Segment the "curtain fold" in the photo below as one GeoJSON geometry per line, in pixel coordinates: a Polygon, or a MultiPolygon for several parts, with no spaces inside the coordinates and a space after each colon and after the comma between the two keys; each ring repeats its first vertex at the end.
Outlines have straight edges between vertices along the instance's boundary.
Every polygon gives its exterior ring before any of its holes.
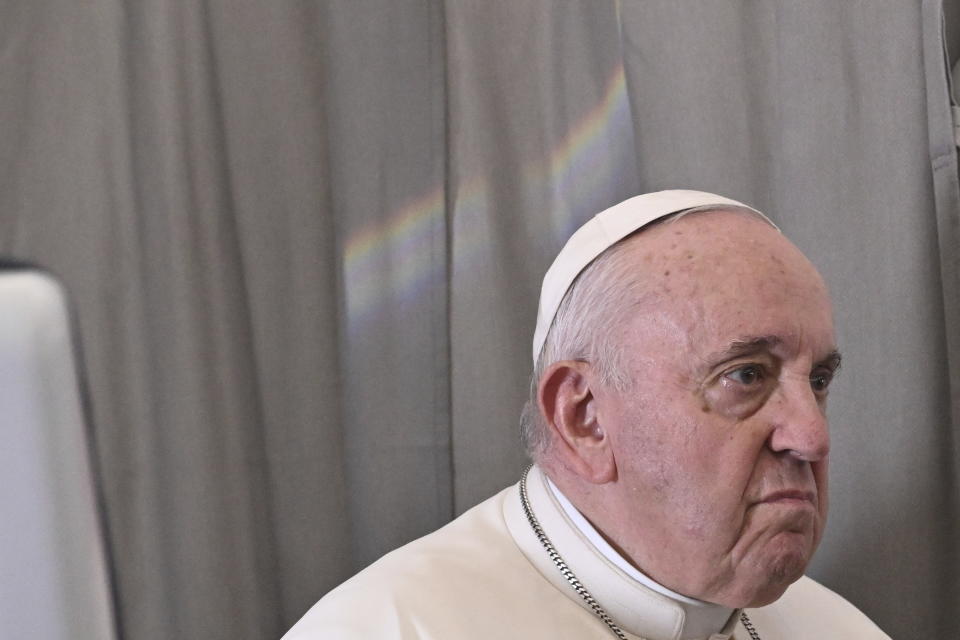
{"type": "Polygon", "coordinates": [[[634,150],[614,3],[558,3],[542,0],[536,2],[481,4],[464,2],[447,2],[447,29],[450,145],[451,237],[451,351],[453,455],[456,481],[456,509],[460,513],[505,485],[524,465],[524,456],[518,444],[518,415],[526,397],[531,367],[530,348],[542,275],[571,232],[594,213],[639,191],[633,164],[634,150]]]}
{"type": "Polygon", "coordinates": [[[638,192],[679,187],[712,190],[762,208],[813,259],[831,287],[845,364],[831,407],[833,442],[831,524],[810,572],[866,611],[893,637],[960,635],[955,613],[960,600],[960,346],[960,203],[940,2],[677,3],[670,0],[500,0],[482,3],[452,0],[126,2],[0,2],[0,253],[42,264],[59,274],[77,303],[116,577],[124,638],[277,638],[323,593],[391,548],[430,531],[516,479],[524,463],[516,428],[531,369],[529,346],[542,274],[569,234],[594,213],[638,192]]]}
{"type": "MultiPolygon", "coordinates": [[[[946,341],[949,417],[946,421],[943,447],[934,460],[942,469],[942,493],[939,497],[943,524],[941,548],[944,580],[938,596],[944,612],[954,609],[960,600],[960,544],[956,544],[960,537],[960,333],[957,329],[960,324],[960,189],[958,185],[957,130],[956,118],[960,115],[951,86],[952,61],[949,52],[947,35],[950,25],[958,32],[957,24],[944,24],[945,15],[954,16],[955,4],[951,5],[950,14],[940,2],[925,0],[922,6],[924,75],[926,87],[927,122],[929,141],[929,159],[931,171],[939,254],[940,280],[946,341]]],[[[949,621],[944,620],[944,626],[949,628],[949,621]]]]}

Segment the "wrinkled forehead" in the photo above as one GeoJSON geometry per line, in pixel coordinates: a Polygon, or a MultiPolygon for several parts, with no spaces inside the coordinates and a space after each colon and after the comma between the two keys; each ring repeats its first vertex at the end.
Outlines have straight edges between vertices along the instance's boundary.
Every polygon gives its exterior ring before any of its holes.
{"type": "Polygon", "coordinates": [[[645,322],[664,322],[672,324],[692,341],[733,339],[740,335],[779,335],[785,340],[806,337],[824,343],[833,341],[832,313],[828,292],[820,274],[803,254],[781,234],[763,223],[737,212],[717,210],[658,226],[630,238],[618,250],[618,271],[640,281],[644,303],[633,307],[629,315],[645,322]]]}
{"type": "Polygon", "coordinates": [[[574,232],[545,274],[541,290],[536,327],[533,342],[533,359],[535,364],[560,305],[572,285],[584,269],[610,248],[626,237],[654,222],[677,213],[724,207],[733,207],[749,210],[772,226],[763,214],[740,202],[710,193],[685,190],[669,190],[640,195],[629,199],[599,213],[574,232]]]}

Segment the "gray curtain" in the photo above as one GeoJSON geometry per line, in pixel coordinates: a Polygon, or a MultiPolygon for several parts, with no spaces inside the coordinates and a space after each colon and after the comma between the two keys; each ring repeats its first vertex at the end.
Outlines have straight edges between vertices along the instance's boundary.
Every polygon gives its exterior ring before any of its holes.
{"type": "Polygon", "coordinates": [[[761,207],[820,266],[833,292],[845,366],[832,403],[833,448],[830,526],[810,573],[850,599],[894,637],[960,637],[960,224],[957,171],[940,2],[588,0],[419,0],[0,1],[0,253],[43,264],[61,275],[76,303],[92,401],[97,465],[102,485],[124,638],[276,638],[327,590],[390,549],[435,528],[517,478],[523,463],[515,429],[530,370],[529,351],[540,277],[569,233],[592,214],[632,194],[675,186],[712,190],[761,207]]]}

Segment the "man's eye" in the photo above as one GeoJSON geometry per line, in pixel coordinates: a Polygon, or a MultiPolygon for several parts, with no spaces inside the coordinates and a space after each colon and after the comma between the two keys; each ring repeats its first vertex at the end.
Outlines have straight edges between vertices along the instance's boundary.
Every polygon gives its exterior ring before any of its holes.
{"type": "Polygon", "coordinates": [[[739,384],[746,386],[754,385],[762,381],[764,377],[763,369],[757,365],[746,365],[733,370],[724,375],[726,378],[730,379],[739,384]]]}
{"type": "Polygon", "coordinates": [[[832,371],[826,370],[822,370],[813,373],[810,377],[811,388],[816,392],[822,392],[826,391],[832,381],[834,374],[832,371]]]}

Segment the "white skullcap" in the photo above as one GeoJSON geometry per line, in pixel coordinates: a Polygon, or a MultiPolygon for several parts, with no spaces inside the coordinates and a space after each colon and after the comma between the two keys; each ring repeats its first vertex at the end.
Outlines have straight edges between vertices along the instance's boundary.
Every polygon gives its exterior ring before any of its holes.
{"type": "Polygon", "coordinates": [[[636,196],[598,213],[571,236],[544,276],[540,298],[537,322],[533,340],[533,359],[535,367],[550,327],[564,296],[580,272],[609,247],[638,229],[660,218],[690,209],[715,206],[743,208],[752,211],[775,227],[761,212],[737,201],[710,193],[687,190],[668,190],[636,196]]]}

